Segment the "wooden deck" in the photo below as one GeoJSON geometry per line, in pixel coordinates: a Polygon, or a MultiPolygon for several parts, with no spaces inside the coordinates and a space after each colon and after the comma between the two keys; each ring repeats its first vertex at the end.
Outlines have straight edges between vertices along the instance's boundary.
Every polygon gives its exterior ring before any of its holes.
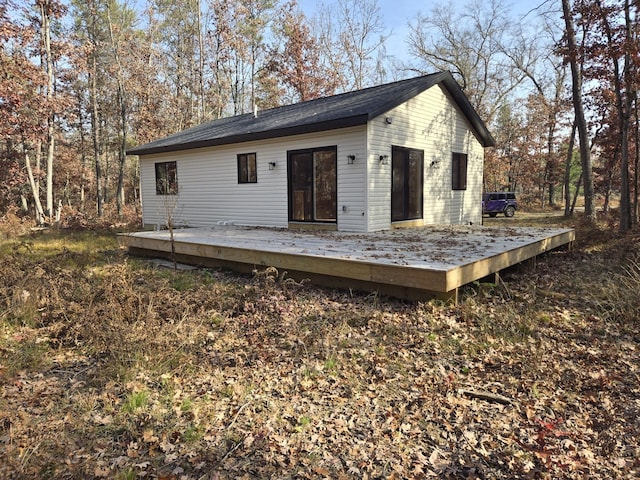
{"type": "MultiPolygon", "coordinates": [[[[229,226],[211,227],[174,230],[174,242],[176,258],[179,262],[207,266],[219,266],[245,272],[272,266],[294,278],[307,279],[314,283],[341,288],[374,291],[403,298],[420,299],[436,297],[456,301],[459,287],[535,257],[540,254],[573,242],[575,238],[574,229],[557,229],[514,227],[450,226],[429,227],[386,231],[363,234],[329,231],[314,232],[264,228],[229,226]]],[[[128,247],[131,254],[169,258],[171,250],[169,231],[126,233],[120,236],[120,243],[128,247]]]]}

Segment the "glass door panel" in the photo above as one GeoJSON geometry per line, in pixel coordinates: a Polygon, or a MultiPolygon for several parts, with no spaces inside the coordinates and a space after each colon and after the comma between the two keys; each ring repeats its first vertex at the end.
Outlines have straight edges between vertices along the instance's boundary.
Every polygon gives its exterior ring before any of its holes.
{"type": "Polygon", "coordinates": [[[296,221],[309,221],[312,219],[313,207],[313,172],[311,168],[312,156],[310,152],[305,153],[295,153],[290,155],[289,163],[290,165],[290,219],[296,221]]]}
{"type": "Polygon", "coordinates": [[[423,215],[423,155],[422,151],[413,150],[409,150],[408,155],[408,166],[409,174],[407,180],[407,204],[406,215],[407,219],[421,219],[423,215]]]}
{"type": "Polygon", "coordinates": [[[398,221],[418,219],[423,218],[423,191],[424,187],[423,164],[423,151],[395,146],[392,149],[392,174],[391,213],[392,221],[398,221]]]}
{"type": "Polygon", "coordinates": [[[294,151],[288,153],[288,165],[289,217],[290,221],[337,222],[337,168],[336,147],[294,151]]]}
{"type": "Polygon", "coordinates": [[[406,166],[405,157],[403,153],[400,149],[394,148],[392,154],[392,196],[391,200],[392,216],[392,221],[399,221],[405,219],[404,205],[405,191],[406,166]]]}
{"type": "Polygon", "coordinates": [[[315,202],[315,221],[336,221],[337,211],[337,187],[336,164],[336,154],[334,150],[327,150],[314,152],[314,180],[315,202]]]}

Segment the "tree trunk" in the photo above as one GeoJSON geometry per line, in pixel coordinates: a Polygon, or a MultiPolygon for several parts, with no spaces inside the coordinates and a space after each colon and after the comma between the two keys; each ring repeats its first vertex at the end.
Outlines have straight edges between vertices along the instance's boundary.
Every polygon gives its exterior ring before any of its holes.
{"type": "Polygon", "coordinates": [[[21,206],[22,212],[27,213],[29,212],[29,207],[27,198],[22,194],[20,196],[21,206]]]}
{"type": "MultiPolygon", "coordinates": [[[[620,114],[622,151],[621,152],[621,193],[620,216],[620,231],[625,232],[631,229],[633,224],[632,215],[630,188],[629,161],[629,138],[631,111],[633,104],[633,99],[634,83],[631,70],[631,51],[632,47],[631,30],[632,19],[631,21],[629,0],[625,0],[624,4],[625,16],[624,73],[624,102],[620,99],[621,109],[620,114]]],[[[622,92],[617,90],[616,95],[621,96],[622,92]]]]}
{"type": "Polygon", "coordinates": [[[564,216],[567,217],[571,216],[573,212],[570,203],[571,203],[570,184],[570,176],[573,157],[573,153],[575,140],[576,128],[576,123],[574,119],[572,127],[567,153],[565,164],[564,181],[564,195],[565,203],[564,216]]]}
{"type": "Polygon", "coordinates": [[[589,221],[595,222],[597,218],[595,203],[594,186],[587,125],[582,98],[582,76],[581,67],[578,61],[578,54],[572,15],[568,0],[562,0],[563,14],[566,28],[565,34],[568,50],[568,54],[572,77],[572,92],[573,104],[575,112],[575,119],[579,137],[579,144],[582,168],[582,176],[584,184],[585,216],[589,221]]]}
{"type": "Polygon", "coordinates": [[[111,12],[107,8],[107,15],[110,39],[112,51],[117,70],[116,78],[117,80],[117,97],[119,112],[120,141],[118,151],[118,176],[116,194],[117,215],[122,217],[125,197],[124,192],[124,174],[126,159],[127,129],[127,123],[128,116],[126,91],[123,76],[123,69],[119,53],[119,46],[115,40],[113,32],[113,25],[111,19],[111,12]]]}
{"type": "MultiPolygon", "coordinates": [[[[36,140],[35,155],[35,165],[38,176],[42,169],[42,143],[41,139],[36,140]]],[[[39,176],[35,179],[35,194],[40,198],[41,189],[40,180],[39,176]]]]}
{"type": "MultiPolygon", "coordinates": [[[[98,33],[95,13],[90,18],[90,22],[88,34],[92,49],[90,56],[90,66],[88,74],[89,80],[89,92],[91,107],[91,113],[90,117],[92,134],[93,150],[93,157],[95,173],[96,190],[95,193],[97,217],[102,217],[104,213],[103,195],[102,188],[101,146],[100,139],[100,119],[98,105],[98,91],[97,80],[98,68],[97,64],[98,46],[98,33]]],[[[94,2],[90,2],[93,8],[97,8],[94,2]]]]}
{"type": "MultiPolygon", "coordinates": [[[[102,194],[103,204],[108,204],[110,200],[109,191],[110,166],[111,152],[109,149],[109,145],[106,144],[106,139],[102,137],[102,146],[101,144],[102,157],[104,161],[102,172],[103,178],[103,183],[102,194]]],[[[106,131],[106,127],[102,129],[106,131]]]]}
{"type": "Polygon", "coordinates": [[[576,183],[576,190],[574,195],[573,198],[571,206],[571,215],[575,211],[575,207],[577,202],[577,199],[579,195],[580,187],[581,186],[583,182],[584,172],[581,172],[581,173],[577,182],[576,183]]]}
{"type": "Polygon", "coordinates": [[[198,111],[198,123],[201,123],[204,119],[206,115],[205,108],[205,97],[204,74],[205,59],[204,54],[204,41],[203,36],[202,15],[201,0],[196,0],[195,5],[197,17],[198,53],[198,111]]]}
{"type": "Polygon", "coordinates": [[[47,83],[46,96],[47,106],[50,112],[47,121],[47,146],[46,169],[46,212],[48,217],[52,220],[54,214],[53,195],[53,173],[54,145],[55,141],[54,136],[55,115],[53,107],[53,85],[54,81],[53,62],[51,48],[51,33],[50,16],[48,11],[46,2],[39,2],[41,17],[41,30],[43,53],[45,60],[47,83]]]}
{"type": "Polygon", "coordinates": [[[33,173],[30,160],[28,154],[25,153],[25,165],[33,197],[36,210],[36,221],[37,225],[43,225],[45,222],[45,216],[40,199],[38,193],[37,183],[36,182],[33,173]]]}
{"type": "Polygon", "coordinates": [[[634,175],[634,188],[633,211],[632,219],[635,226],[639,220],[639,178],[640,158],[640,119],[638,109],[638,99],[637,92],[634,92],[634,99],[635,141],[634,175]]]}
{"type": "MultiPolygon", "coordinates": [[[[621,174],[620,213],[620,231],[625,232],[630,230],[632,225],[631,214],[630,182],[629,167],[629,119],[625,118],[621,120],[622,125],[621,146],[621,164],[620,162],[621,174]]],[[[622,116],[626,117],[626,114],[622,116]]]]}
{"type": "MultiPolygon", "coordinates": [[[[557,164],[556,162],[555,153],[553,149],[555,134],[555,114],[551,111],[548,118],[549,125],[547,135],[547,142],[546,163],[545,167],[548,186],[548,202],[549,206],[554,207],[555,205],[555,188],[557,164]]],[[[550,106],[546,108],[553,110],[550,106]]]]}
{"type": "Polygon", "coordinates": [[[100,133],[97,93],[96,66],[96,60],[94,56],[93,61],[93,71],[89,73],[91,89],[91,113],[92,135],[94,155],[94,160],[96,188],[96,204],[98,217],[102,217],[104,213],[102,185],[102,179],[100,133]]]}
{"type": "Polygon", "coordinates": [[[611,167],[608,170],[606,178],[605,190],[604,194],[603,213],[608,214],[610,210],[611,198],[612,191],[613,185],[613,166],[617,161],[616,156],[617,158],[617,152],[614,156],[614,160],[611,167]]]}
{"type": "Polygon", "coordinates": [[[80,140],[81,168],[81,176],[79,190],[80,188],[80,211],[85,212],[86,166],[87,159],[86,155],[87,147],[86,148],[87,143],[85,135],[84,125],[85,121],[84,110],[82,103],[82,93],[78,88],[77,95],[78,108],[77,112],[78,118],[78,131],[80,140]]]}

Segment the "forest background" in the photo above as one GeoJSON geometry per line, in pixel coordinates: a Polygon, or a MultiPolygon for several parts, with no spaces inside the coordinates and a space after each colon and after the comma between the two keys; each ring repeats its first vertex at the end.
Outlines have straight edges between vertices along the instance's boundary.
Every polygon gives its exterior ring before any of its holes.
{"type": "Polygon", "coordinates": [[[596,208],[619,208],[620,229],[631,229],[638,219],[638,3],[597,0],[545,2],[516,17],[503,1],[434,4],[401,27],[405,49],[387,46],[392,31],[385,21],[377,0],[341,0],[318,4],[308,13],[293,0],[154,0],[131,2],[124,0],[37,0],[28,2],[0,1],[0,213],[27,216],[37,223],[88,223],[106,217],[137,215],[139,208],[139,178],[137,158],[126,155],[126,149],[209,120],[306,100],[440,70],[450,70],[497,139],[497,147],[487,151],[484,183],[486,190],[515,190],[529,207],[565,205],[565,215],[571,215],[578,199],[583,197],[586,217],[595,220],[596,208]]]}

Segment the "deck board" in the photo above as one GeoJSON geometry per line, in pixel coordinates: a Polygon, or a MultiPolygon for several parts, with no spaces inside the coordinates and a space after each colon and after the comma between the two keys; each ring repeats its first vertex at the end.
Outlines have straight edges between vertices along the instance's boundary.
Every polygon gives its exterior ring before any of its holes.
{"type": "MultiPolygon", "coordinates": [[[[375,232],[363,234],[332,231],[308,231],[232,226],[174,229],[175,253],[195,263],[205,259],[222,262],[226,266],[265,267],[270,266],[298,273],[341,279],[340,286],[349,285],[350,279],[359,285],[387,286],[394,290],[411,289],[446,297],[455,295],[459,287],[574,241],[575,233],[573,229],[559,228],[457,226],[439,226],[375,232]]],[[[121,243],[136,253],[166,255],[171,249],[169,231],[127,233],[120,236],[121,243]]]]}

